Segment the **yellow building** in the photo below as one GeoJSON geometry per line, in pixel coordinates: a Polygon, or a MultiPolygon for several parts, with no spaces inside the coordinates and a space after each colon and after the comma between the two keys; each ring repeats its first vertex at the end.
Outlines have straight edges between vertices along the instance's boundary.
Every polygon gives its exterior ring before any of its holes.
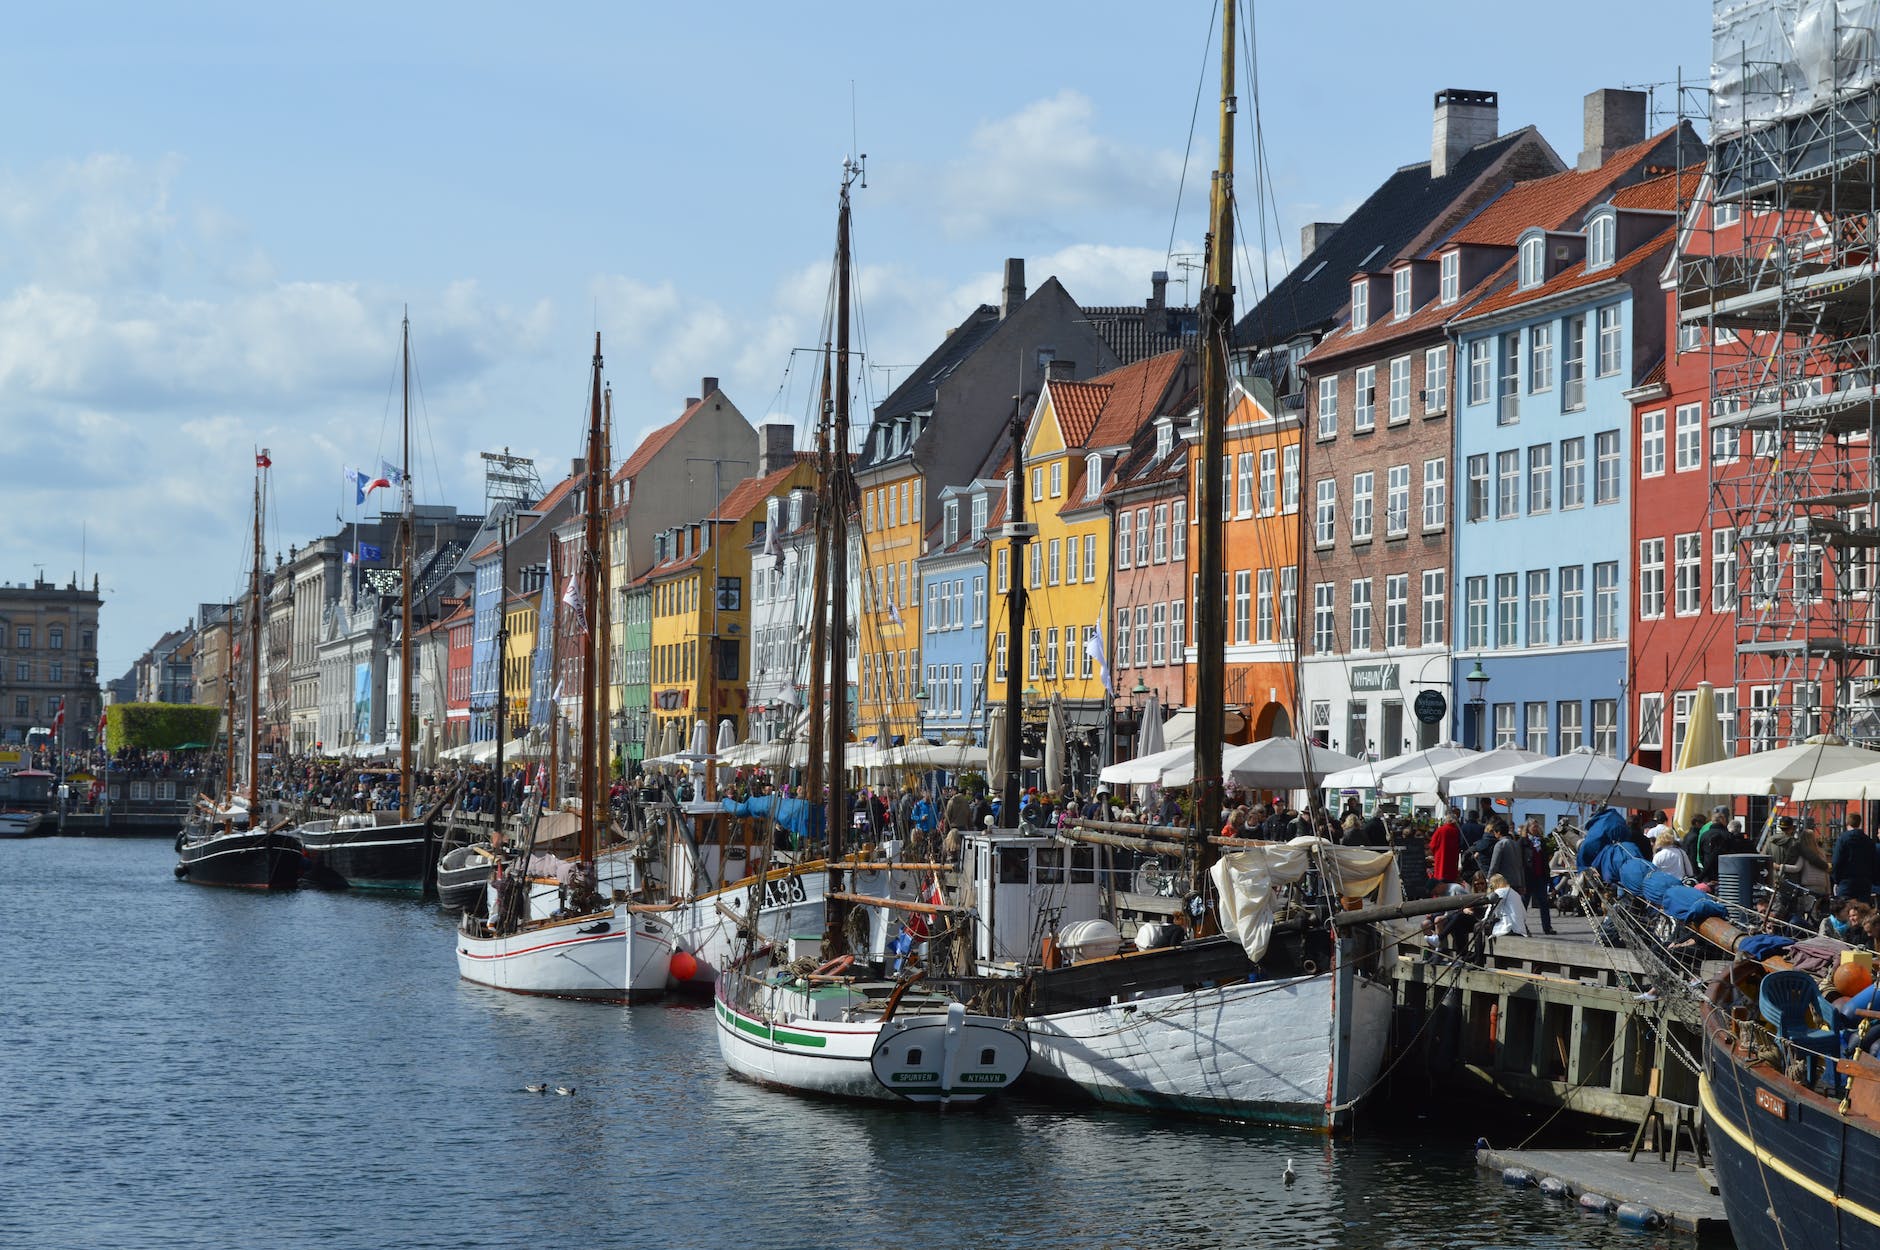
{"type": "MultiPolygon", "coordinates": [[[[1036,696],[1027,700],[1027,720],[1041,720],[1051,695],[1061,696],[1074,749],[1070,773],[1088,773],[1109,708],[1098,657],[1113,655],[1116,639],[1108,627],[1112,611],[1112,571],[1118,563],[1107,500],[1110,478],[1142,425],[1174,410],[1190,386],[1185,352],[1165,353],[1087,381],[1048,380],[1033,410],[1024,437],[1025,479],[1021,485],[1026,521],[1036,527],[1020,571],[1027,589],[1023,690],[1036,696]]],[[[994,547],[993,663],[987,701],[997,704],[1006,698],[1005,650],[1009,627],[1007,587],[1011,544],[1001,539],[994,547]]]]}
{"type": "Polygon", "coordinates": [[[861,603],[858,657],[858,728],[865,736],[885,721],[892,734],[914,735],[917,726],[921,627],[921,584],[918,561],[923,553],[923,476],[911,460],[903,460],[861,487],[861,537],[859,559],[861,603]]]}
{"type": "Polygon", "coordinates": [[[689,745],[693,721],[708,721],[715,742],[718,723],[729,720],[740,738],[746,737],[750,651],[749,594],[752,546],[762,541],[757,526],[766,520],[768,499],[816,483],[812,456],[788,452],[767,458],[766,472],[737,483],[714,512],[702,520],[661,532],[655,539],[655,565],[633,584],[651,594],[650,666],[651,756],[689,745]]]}
{"type": "Polygon", "coordinates": [[[509,709],[509,720],[505,733],[511,741],[520,739],[530,728],[530,696],[533,680],[533,663],[540,611],[540,596],[543,591],[539,590],[512,595],[505,605],[506,644],[503,657],[503,689],[509,709]]]}

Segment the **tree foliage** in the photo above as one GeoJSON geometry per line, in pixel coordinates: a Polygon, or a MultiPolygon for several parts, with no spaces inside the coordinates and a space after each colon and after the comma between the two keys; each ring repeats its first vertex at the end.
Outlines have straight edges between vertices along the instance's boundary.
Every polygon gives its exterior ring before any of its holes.
{"type": "Polygon", "coordinates": [[[107,710],[107,742],[112,750],[126,747],[150,750],[174,749],[190,743],[213,747],[216,743],[222,713],[217,707],[188,704],[134,703],[110,705],[107,710]]]}

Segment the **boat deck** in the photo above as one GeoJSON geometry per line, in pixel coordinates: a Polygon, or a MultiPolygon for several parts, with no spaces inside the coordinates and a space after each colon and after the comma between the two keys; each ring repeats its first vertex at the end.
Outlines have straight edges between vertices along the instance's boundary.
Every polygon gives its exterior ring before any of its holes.
{"type": "MultiPolygon", "coordinates": [[[[1510,1150],[1478,1149],[1477,1165],[1498,1173],[1510,1168],[1526,1169],[1537,1181],[1551,1177],[1567,1185],[1572,1195],[1554,1201],[1570,1203],[1586,1192],[1612,1199],[1616,1203],[1633,1203],[1651,1208],[1663,1216],[1669,1226],[1705,1238],[1720,1233],[1728,1236],[1723,1201],[1714,1191],[1709,1169],[1698,1167],[1688,1155],[1682,1158],[1676,1171],[1649,1149],[1630,1162],[1622,1150],[1510,1150]]],[[[1534,1202],[1550,1201],[1537,1191],[1530,1196],[1534,1202]]]]}

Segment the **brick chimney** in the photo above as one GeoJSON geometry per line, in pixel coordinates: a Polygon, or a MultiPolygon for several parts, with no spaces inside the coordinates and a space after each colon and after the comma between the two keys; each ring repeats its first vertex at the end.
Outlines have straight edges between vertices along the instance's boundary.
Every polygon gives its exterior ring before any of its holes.
{"type": "Polygon", "coordinates": [[[1312,222],[1301,227],[1301,246],[1300,257],[1302,261],[1313,253],[1343,223],[1339,222],[1312,222]]]}
{"type": "Polygon", "coordinates": [[[794,450],[793,445],[794,427],[786,423],[768,423],[759,427],[759,461],[758,476],[764,476],[794,465],[794,450]]]}
{"type": "Polygon", "coordinates": [[[1448,174],[1465,153],[1482,143],[1492,141],[1498,135],[1498,96],[1497,92],[1454,88],[1447,88],[1435,94],[1431,159],[1431,177],[1442,177],[1448,174]]]}
{"type": "Polygon", "coordinates": [[[1067,381],[1074,380],[1076,366],[1076,362],[1054,358],[1047,363],[1047,381],[1067,381]]]}
{"type": "Polygon", "coordinates": [[[1646,96],[1645,92],[1606,88],[1588,92],[1583,101],[1583,147],[1576,166],[1582,172],[1595,169],[1613,156],[1620,149],[1642,141],[1646,132],[1646,96]]]}
{"type": "Polygon", "coordinates": [[[1025,264],[1023,258],[1008,258],[1004,265],[1004,277],[1000,313],[1001,321],[1006,318],[1023,303],[1026,297],[1025,264]]]}
{"type": "Polygon", "coordinates": [[[1163,310],[1166,306],[1166,290],[1169,279],[1168,274],[1165,270],[1152,271],[1151,278],[1152,292],[1146,307],[1151,310],[1163,310]]]}

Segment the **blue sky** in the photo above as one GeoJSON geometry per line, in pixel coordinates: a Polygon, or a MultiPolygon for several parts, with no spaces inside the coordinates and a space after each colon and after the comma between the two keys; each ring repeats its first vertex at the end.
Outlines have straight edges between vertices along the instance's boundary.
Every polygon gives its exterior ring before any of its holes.
{"type": "MultiPolygon", "coordinates": [[[[591,332],[602,330],[623,442],[671,418],[709,373],[749,416],[803,420],[809,371],[789,372],[790,350],[815,340],[828,278],[836,187],[853,120],[870,177],[856,204],[857,255],[871,364],[859,385],[875,398],[975,303],[996,300],[1002,258],[1026,256],[1032,285],[1054,272],[1086,304],[1140,301],[1151,271],[1199,242],[1212,151],[1215,53],[1202,47],[1212,12],[1205,0],[1129,5],[1089,1],[992,5],[316,5],[44,5],[14,11],[0,56],[0,107],[13,122],[0,163],[0,435],[7,449],[9,516],[0,529],[0,580],[63,579],[83,562],[107,587],[101,667],[115,677],[163,630],[240,590],[251,447],[269,446],[277,469],[270,547],[282,549],[332,527],[345,463],[373,464],[396,446],[395,371],[399,310],[409,304],[424,396],[416,477],[423,500],[481,507],[480,451],[504,446],[538,458],[550,480],[577,450],[591,332]],[[1197,83],[1208,75],[1184,197],[1176,199],[1197,83]]],[[[1589,89],[1707,77],[1709,7],[1700,0],[1648,3],[1263,3],[1256,14],[1262,116],[1277,216],[1266,243],[1274,267],[1295,259],[1300,223],[1340,217],[1395,166],[1428,158],[1431,94],[1446,86],[1499,90],[1503,130],[1534,123],[1569,163],[1580,149],[1580,99],[1589,89]]],[[[1248,93],[1243,88],[1240,187],[1248,230],[1256,230],[1248,93]]]]}

